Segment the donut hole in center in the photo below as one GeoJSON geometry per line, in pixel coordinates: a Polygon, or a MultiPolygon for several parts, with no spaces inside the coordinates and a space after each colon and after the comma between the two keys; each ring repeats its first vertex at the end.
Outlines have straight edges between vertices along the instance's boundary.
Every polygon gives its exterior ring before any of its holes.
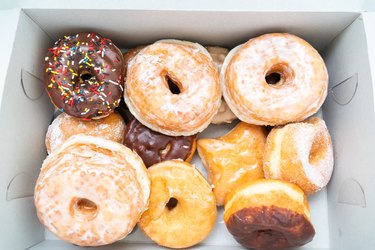
{"type": "Polygon", "coordinates": [[[171,147],[170,143],[168,143],[165,148],[159,151],[160,155],[163,156],[167,155],[171,148],[171,147]]]}
{"type": "Polygon", "coordinates": [[[294,73],[292,69],[285,63],[278,63],[273,65],[272,65],[270,69],[266,72],[265,77],[265,81],[269,86],[274,87],[278,87],[284,84],[285,83],[291,82],[293,77],[294,77],[294,73]]]}
{"type": "Polygon", "coordinates": [[[327,148],[327,146],[322,135],[321,134],[317,134],[314,138],[312,144],[309,154],[309,163],[312,165],[317,165],[323,157],[327,148]]]}
{"type": "Polygon", "coordinates": [[[71,212],[75,218],[82,221],[83,220],[91,220],[95,218],[97,214],[98,210],[98,207],[95,202],[85,198],[74,198],[72,201],[71,208],[71,212]]]}
{"type": "Polygon", "coordinates": [[[168,210],[173,210],[178,204],[178,200],[176,198],[172,197],[171,197],[167,203],[166,206],[168,210]]]}
{"type": "Polygon", "coordinates": [[[177,95],[181,93],[181,90],[180,83],[177,82],[179,81],[174,80],[173,77],[172,77],[167,74],[166,76],[165,74],[165,81],[167,82],[168,88],[172,94],[173,94],[177,95]]]}
{"type": "Polygon", "coordinates": [[[89,72],[87,71],[82,71],[79,76],[80,80],[80,81],[84,82],[91,79],[95,79],[95,76],[89,72]]]}

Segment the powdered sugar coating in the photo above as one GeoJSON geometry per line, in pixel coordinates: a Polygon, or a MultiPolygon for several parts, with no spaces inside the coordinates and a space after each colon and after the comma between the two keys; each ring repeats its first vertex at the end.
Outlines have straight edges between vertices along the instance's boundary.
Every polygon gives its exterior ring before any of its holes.
{"type": "Polygon", "coordinates": [[[42,223],[53,233],[62,239],[83,246],[94,246],[108,244],[121,239],[130,233],[143,212],[147,207],[150,190],[150,181],[145,167],[141,159],[129,149],[120,144],[96,137],[78,135],[70,138],[60,147],[47,157],[43,164],[42,169],[35,188],[35,204],[37,208],[38,216],[42,223]],[[75,199],[87,199],[95,203],[97,207],[95,217],[75,209],[75,199]]]}
{"type": "Polygon", "coordinates": [[[117,113],[113,113],[106,117],[98,120],[84,120],[77,118],[71,116],[65,113],[63,113],[56,117],[56,118],[49,127],[46,136],[46,145],[48,153],[50,153],[53,151],[65,141],[73,135],[82,134],[86,135],[97,136],[120,143],[122,143],[124,136],[125,127],[125,123],[121,116],[117,113]]]}
{"type": "Polygon", "coordinates": [[[158,132],[169,135],[192,135],[201,131],[207,127],[218,110],[221,102],[219,84],[217,71],[213,63],[211,58],[202,52],[203,47],[192,47],[192,45],[177,44],[176,42],[161,41],[148,46],[139,52],[135,58],[131,60],[128,66],[126,84],[126,88],[124,92],[124,98],[132,114],[144,125],[158,132]],[[167,77],[173,80],[178,86],[181,92],[178,94],[172,94],[168,87],[167,77]]]}
{"type": "Polygon", "coordinates": [[[223,90],[223,95],[228,105],[240,120],[253,124],[262,125],[279,125],[291,122],[300,121],[315,113],[323,103],[327,94],[328,76],[324,62],[317,51],[305,41],[293,35],[276,33],[274,34],[267,34],[250,40],[246,43],[235,48],[228,54],[221,71],[221,82],[223,90]],[[281,77],[280,83],[273,85],[267,84],[265,77],[271,73],[279,73],[281,77]]]}

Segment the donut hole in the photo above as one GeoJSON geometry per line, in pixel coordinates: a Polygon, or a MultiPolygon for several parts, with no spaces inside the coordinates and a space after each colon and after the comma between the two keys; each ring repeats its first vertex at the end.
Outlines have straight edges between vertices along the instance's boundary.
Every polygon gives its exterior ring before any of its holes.
{"type": "Polygon", "coordinates": [[[181,90],[178,82],[174,80],[168,75],[166,75],[165,78],[166,81],[169,89],[172,94],[176,94],[176,95],[181,93],[181,90]]]}
{"type": "Polygon", "coordinates": [[[87,81],[85,80],[90,80],[90,79],[94,78],[94,74],[93,76],[91,73],[87,71],[84,71],[80,73],[80,78],[82,82],[87,81]]]}
{"type": "Polygon", "coordinates": [[[294,73],[292,69],[285,63],[279,63],[271,66],[271,68],[266,72],[265,77],[265,82],[270,86],[277,87],[285,83],[290,82],[291,82],[293,77],[294,77],[294,73]]]}
{"type": "Polygon", "coordinates": [[[172,197],[171,197],[167,203],[166,206],[168,210],[171,210],[175,208],[178,204],[178,200],[176,198],[172,197]]]}
{"type": "Polygon", "coordinates": [[[171,148],[171,147],[170,143],[168,143],[165,148],[159,151],[160,155],[163,156],[167,155],[171,148]]]}
{"type": "Polygon", "coordinates": [[[76,198],[72,200],[71,211],[74,217],[79,220],[91,220],[95,218],[97,214],[98,210],[98,207],[95,202],[85,198],[76,198]]]}

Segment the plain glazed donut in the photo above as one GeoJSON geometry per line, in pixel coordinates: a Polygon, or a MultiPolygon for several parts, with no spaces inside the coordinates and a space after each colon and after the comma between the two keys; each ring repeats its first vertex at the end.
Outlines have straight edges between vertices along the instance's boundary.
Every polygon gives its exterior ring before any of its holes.
{"type": "Polygon", "coordinates": [[[187,136],[196,134],[207,127],[218,110],[221,102],[220,94],[220,89],[217,70],[208,52],[201,46],[197,44],[173,40],[163,40],[148,46],[140,51],[133,60],[131,60],[128,66],[124,95],[124,99],[131,113],[143,124],[153,130],[167,135],[178,136],[187,136]]]}
{"type": "Polygon", "coordinates": [[[49,127],[47,132],[45,141],[48,154],[49,154],[69,138],[74,135],[81,134],[89,135],[93,136],[97,136],[120,143],[122,143],[124,135],[125,129],[125,123],[122,117],[117,113],[115,112],[102,119],[94,120],[85,120],[74,117],[62,112],[59,116],[58,115],[49,127]]]}
{"type": "Polygon", "coordinates": [[[315,231],[311,221],[309,208],[306,197],[302,190],[296,185],[286,182],[274,180],[259,179],[244,184],[227,196],[224,214],[224,221],[228,230],[234,237],[236,241],[246,248],[257,249],[278,249],[291,248],[301,246],[311,241],[315,235],[315,231]]]}
{"type": "Polygon", "coordinates": [[[190,162],[196,150],[196,135],[188,136],[169,136],[153,131],[139,122],[134,117],[127,125],[125,131],[124,142],[123,140],[124,145],[135,151],[140,156],[147,167],[163,161],[175,159],[180,159],[187,162],[190,162]]]}
{"type": "Polygon", "coordinates": [[[199,139],[197,143],[198,152],[203,164],[207,170],[210,182],[213,186],[213,190],[216,200],[217,205],[220,206],[224,204],[225,198],[230,192],[242,184],[255,179],[264,178],[263,169],[263,157],[266,141],[266,133],[263,127],[247,124],[241,121],[235,128],[225,135],[218,138],[207,138],[199,139]]]}
{"type": "Polygon", "coordinates": [[[285,125],[284,127],[277,127],[272,130],[267,139],[266,148],[264,156],[264,172],[266,178],[284,180],[298,185],[308,196],[326,186],[330,179],[332,174],[334,162],[333,157],[333,150],[330,136],[324,121],[319,118],[315,117],[309,119],[304,122],[285,125]]]}
{"type": "Polygon", "coordinates": [[[215,199],[210,186],[198,170],[190,164],[179,160],[172,160],[156,164],[148,168],[151,179],[151,191],[149,208],[142,216],[138,224],[139,227],[145,234],[159,245],[171,248],[186,248],[197,244],[208,236],[214,226],[217,214],[215,199]]]}
{"type": "Polygon", "coordinates": [[[97,137],[78,135],[69,138],[66,142],[50,154],[43,163],[42,169],[37,181],[34,195],[38,218],[45,227],[61,239],[82,246],[95,246],[109,244],[123,238],[130,233],[142,214],[147,208],[150,191],[150,180],[146,169],[140,157],[121,144],[97,137]]]}
{"type": "Polygon", "coordinates": [[[288,123],[301,121],[318,111],[326,98],[328,83],[328,74],[323,60],[319,54],[312,46],[302,39],[294,35],[281,33],[275,33],[259,36],[233,49],[226,58],[221,71],[221,83],[224,97],[229,107],[239,119],[250,124],[263,125],[280,125],[288,123]]]}
{"type": "Polygon", "coordinates": [[[111,40],[103,37],[95,33],[81,33],[71,36],[66,36],[55,43],[54,47],[49,49],[45,61],[45,88],[53,104],[63,112],[75,117],[90,119],[98,119],[109,115],[119,104],[123,91],[123,59],[121,51],[113,44],[111,40]]]}
{"type": "MultiPolygon", "coordinates": [[[[222,99],[221,105],[217,113],[214,117],[212,121],[213,124],[231,123],[233,120],[237,118],[230,109],[223,98],[222,99]]],[[[219,72],[221,71],[221,68],[226,56],[229,52],[229,50],[225,48],[217,47],[213,46],[209,46],[205,48],[207,49],[207,50],[210,54],[219,72]]]]}

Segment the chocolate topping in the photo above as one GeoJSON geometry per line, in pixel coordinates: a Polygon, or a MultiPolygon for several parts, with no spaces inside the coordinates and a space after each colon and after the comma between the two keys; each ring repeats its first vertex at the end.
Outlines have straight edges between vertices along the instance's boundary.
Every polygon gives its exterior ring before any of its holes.
{"type": "Polygon", "coordinates": [[[142,124],[134,118],[126,125],[124,144],[125,145],[135,151],[143,160],[146,166],[149,167],[154,164],[167,160],[178,159],[186,160],[191,155],[194,148],[194,144],[196,139],[196,135],[190,136],[169,136],[153,131],[142,124]]]}
{"type": "Polygon", "coordinates": [[[80,118],[92,118],[109,115],[119,104],[123,89],[123,58],[121,52],[110,40],[95,33],[80,33],[73,36],[66,36],[56,42],[54,47],[49,49],[45,61],[45,87],[51,100],[57,108],[70,115],[80,118]]]}
{"type": "Polygon", "coordinates": [[[284,208],[273,206],[269,207],[261,206],[263,207],[244,208],[231,215],[226,224],[229,231],[241,245],[248,248],[261,249],[278,249],[301,246],[311,241],[315,235],[315,231],[310,221],[305,216],[284,208]]]}

